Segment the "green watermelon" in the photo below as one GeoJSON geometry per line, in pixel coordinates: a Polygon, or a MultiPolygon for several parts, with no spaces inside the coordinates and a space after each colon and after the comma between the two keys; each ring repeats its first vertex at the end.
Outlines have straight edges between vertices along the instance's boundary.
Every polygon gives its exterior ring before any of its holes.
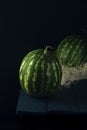
{"type": "Polygon", "coordinates": [[[19,73],[19,78],[21,87],[23,88],[25,92],[32,96],[41,97],[47,97],[52,95],[55,94],[56,90],[57,90],[59,85],[60,85],[62,74],[61,67],[58,60],[57,56],[55,55],[55,51],[51,51],[53,50],[48,48],[52,48],[48,46],[47,45],[44,51],[44,49],[40,49],[34,50],[30,52],[24,57],[20,66],[19,73]]]}
{"type": "Polygon", "coordinates": [[[69,35],[62,40],[59,45],[57,49],[57,55],[61,64],[64,65],[68,65],[66,66],[73,67],[80,66],[86,63],[87,61],[87,39],[81,36],[82,35],[75,34],[71,34],[73,35],[69,35]]]}

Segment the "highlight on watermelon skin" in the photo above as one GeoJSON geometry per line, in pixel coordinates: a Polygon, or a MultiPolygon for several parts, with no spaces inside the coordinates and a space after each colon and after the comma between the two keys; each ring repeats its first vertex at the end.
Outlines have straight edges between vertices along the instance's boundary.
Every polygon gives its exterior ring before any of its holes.
{"type": "Polygon", "coordinates": [[[78,82],[83,79],[87,79],[87,41],[86,37],[82,36],[84,35],[75,34],[71,34],[67,36],[59,43],[59,44],[56,51],[56,54],[60,62],[62,69],[62,76],[61,85],[65,87],[70,88],[72,84],[76,84],[78,82]]]}
{"type": "Polygon", "coordinates": [[[49,46],[45,46],[47,47],[44,49],[40,49],[34,50],[28,53],[23,59],[20,66],[19,73],[19,78],[20,84],[24,91],[30,95],[36,97],[48,97],[54,95],[57,90],[58,89],[61,82],[62,74],[62,72],[60,64],[58,59],[53,48],[49,46]]]}
{"type": "Polygon", "coordinates": [[[83,65],[86,61],[87,63],[87,39],[80,35],[75,34],[71,34],[71,35],[66,36],[60,43],[57,49],[57,54],[61,64],[66,65],[70,67],[76,67],[80,65],[83,65]]]}

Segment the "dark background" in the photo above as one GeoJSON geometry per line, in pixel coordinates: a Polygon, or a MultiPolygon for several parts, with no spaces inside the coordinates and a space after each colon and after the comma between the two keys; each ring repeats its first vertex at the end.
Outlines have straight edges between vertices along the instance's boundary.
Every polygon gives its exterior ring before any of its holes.
{"type": "Polygon", "coordinates": [[[20,87],[18,78],[18,74],[20,63],[23,57],[30,51],[39,48],[43,48],[48,44],[55,48],[56,48],[59,42],[68,34],[78,32],[83,28],[87,28],[87,4],[85,1],[75,0],[65,0],[51,1],[53,0],[47,1],[43,1],[39,0],[39,1],[30,0],[26,2],[27,1],[21,0],[23,1],[17,1],[13,0],[11,1],[2,1],[4,2],[0,4],[0,80],[0,115],[11,114],[15,114],[16,110],[17,101],[19,93],[20,87]]]}

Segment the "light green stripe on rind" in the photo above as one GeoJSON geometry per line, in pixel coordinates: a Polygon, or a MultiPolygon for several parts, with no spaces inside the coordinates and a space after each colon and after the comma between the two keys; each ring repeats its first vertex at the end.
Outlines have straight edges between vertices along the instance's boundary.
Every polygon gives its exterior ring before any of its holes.
{"type": "Polygon", "coordinates": [[[50,84],[50,92],[49,90],[50,94],[50,95],[54,94],[56,91],[58,87],[58,80],[59,76],[58,78],[59,74],[58,76],[59,71],[58,73],[57,68],[55,61],[54,60],[50,63],[51,67],[51,71],[50,69],[51,73],[51,80],[49,86],[50,84]]]}
{"type": "Polygon", "coordinates": [[[29,86],[28,80],[30,79],[31,73],[31,69],[34,62],[34,57],[29,59],[27,59],[29,60],[25,62],[27,62],[25,68],[24,66],[24,70],[22,70],[22,76],[23,74],[22,78],[23,76],[22,81],[22,82],[23,86],[22,84],[23,90],[24,88],[26,92],[30,91],[31,86],[29,86]]]}
{"type": "Polygon", "coordinates": [[[80,65],[86,62],[87,60],[86,58],[85,58],[86,57],[87,53],[87,40],[82,37],[79,35],[71,35],[67,37],[62,41],[57,49],[58,49],[57,54],[59,58],[60,63],[63,64],[67,65],[71,67],[80,65]],[[70,45],[72,45],[73,43],[73,46],[71,50],[70,45]],[[70,40],[71,38],[71,42],[70,40]],[[84,57],[85,59],[84,61],[84,57]],[[83,48],[84,47],[86,48],[83,48]]]}
{"type": "Polygon", "coordinates": [[[55,86],[56,85],[57,79],[59,78],[57,77],[57,70],[56,70],[56,65],[54,61],[52,62],[53,71],[54,71],[54,77],[55,77],[55,81],[53,82],[53,86],[55,86]],[[55,85],[54,84],[55,84],[55,85]]]}
{"type": "Polygon", "coordinates": [[[87,55],[87,51],[85,47],[87,46],[84,46],[84,49],[82,45],[81,54],[79,52],[77,63],[77,65],[81,65],[86,62],[87,55]],[[83,50],[82,51],[82,49],[83,49],[83,50]],[[79,57],[79,55],[80,55],[80,56],[79,57]],[[81,55],[82,55],[82,56],[81,57],[81,55]]]}
{"type": "Polygon", "coordinates": [[[71,60],[73,66],[77,66],[80,65],[81,61],[82,58],[84,54],[83,54],[86,49],[82,47],[84,47],[84,45],[83,40],[80,40],[78,44],[79,47],[77,51],[74,52],[76,52],[73,58],[73,61],[71,60]]]}
{"type": "MultiPolygon", "coordinates": [[[[66,44],[66,42],[70,39],[67,38],[65,39],[64,40],[60,42],[60,45],[59,43],[57,50],[59,51],[56,53],[60,54],[62,52],[62,48],[64,48],[66,44]]],[[[60,55],[59,54],[59,56],[60,56],[60,55]]]]}
{"type": "Polygon", "coordinates": [[[36,62],[34,64],[33,68],[32,66],[33,70],[32,68],[33,71],[31,71],[35,73],[33,73],[34,75],[33,74],[34,79],[31,80],[32,88],[32,90],[33,96],[37,96],[35,95],[40,96],[41,96],[41,90],[40,92],[41,84],[42,77],[41,74],[41,61],[43,58],[42,54],[41,52],[38,58],[37,56],[35,60],[36,62]],[[34,82],[33,83],[33,81],[34,81],[34,82]]]}
{"type": "Polygon", "coordinates": [[[26,91],[29,91],[28,81],[30,76],[30,71],[34,61],[34,59],[32,60],[31,61],[29,64],[28,68],[26,69],[26,73],[24,77],[24,86],[26,91]]]}
{"type": "Polygon", "coordinates": [[[47,62],[47,66],[46,75],[46,85],[45,89],[47,93],[49,93],[51,88],[50,89],[51,77],[51,67],[50,62],[47,62]]]}
{"type": "Polygon", "coordinates": [[[41,84],[40,87],[41,85],[40,91],[42,96],[43,92],[43,91],[45,88],[44,83],[45,85],[44,81],[45,83],[45,72],[46,74],[45,69],[46,65],[45,67],[46,63],[46,62],[43,58],[43,61],[41,63],[41,73],[42,77],[41,80],[41,84]]]}
{"type": "Polygon", "coordinates": [[[44,63],[43,70],[41,66],[41,76],[43,76],[45,77],[42,77],[41,82],[41,89],[40,90],[41,94],[43,94],[45,96],[49,95],[49,91],[47,90],[50,88],[48,88],[46,83],[47,79],[47,74],[46,76],[47,68],[47,62],[45,58],[45,56],[43,59],[44,63]]]}
{"type": "Polygon", "coordinates": [[[32,57],[36,54],[33,54],[33,50],[32,52],[30,52],[23,58],[20,68],[19,72],[21,72],[22,69],[24,69],[24,66],[26,62],[29,58],[34,58],[32,57]]]}
{"type": "Polygon", "coordinates": [[[53,63],[53,70],[55,73],[53,85],[54,86],[53,89],[54,93],[56,89],[57,90],[59,85],[60,85],[61,80],[60,82],[61,79],[60,77],[61,77],[60,73],[60,69],[58,68],[60,68],[58,63],[56,59],[53,63]]]}
{"type": "Polygon", "coordinates": [[[59,83],[58,77],[59,79],[60,77],[59,75],[60,71],[59,73],[59,68],[58,63],[55,62],[58,62],[51,59],[55,59],[55,56],[54,58],[52,54],[52,58],[49,54],[47,56],[43,55],[42,56],[43,52],[40,52],[35,55],[35,56],[31,58],[29,57],[23,65],[22,69],[21,67],[20,76],[20,80],[22,80],[22,86],[25,90],[25,91],[31,95],[36,96],[49,96],[53,94],[54,94],[54,93],[58,87],[59,83]],[[52,65],[52,60],[54,63],[53,68],[52,65]],[[55,82],[54,86],[53,87],[53,82],[55,82]],[[48,57],[49,56],[51,57],[48,57]]]}
{"type": "MultiPolygon", "coordinates": [[[[68,37],[66,38],[62,41],[58,47],[57,51],[58,49],[57,53],[60,61],[62,64],[64,60],[64,57],[66,57],[66,54],[70,53],[69,52],[67,48],[68,46],[69,48],[71,41],[72,43],[73,37],[71,38],[70,36],[66,36],[68,37]],[[66,52],[66,50],[67,50],[67,51],[66,52]]],[[[65,62],[64,61],[64,63],[65,63],[65,62]]]]}
{"type": "Polygon", "coordinates": [[[76,62],[76,60],[77,54],[81,47],[82,43],[82,41],[78,41],[79,43],[77,45],[77,42],[73,44],[75,44],[75,45],[71,51],[71,57],[69,59],[67,56],[67,59],[70,60],[66,63],[70,66],[73,66],[76,62]]]}
{"type": "MultiPolygon", "coordinates": [[[[32,53],[27,54],[27,59],[21,70],[21,71],[19,71],[19,79],[20,79],[20,82],[23,89],[25,89],[25,85],[27,87],[27,83],[24,83],[26,78],[28,79],[28,77],[25,76],[28,73],[29,74],[30,73],[30,79],[31,79],[32,73],[31,73],[32,69],[30,69],[31,71],[28,72],[29,68],[28,67],[29,67],[29,64],[31,65],[33,61],[33,60],[36,60],[37,58],[40,55],[40,53],[42,53],[43,50],[42,49],[36,50],[36,51],[32,51],[32,53]],[[22,81],[20,75],[22,76],[22,81]],[[36,56],[34,57],[34,56],[36,56]],[[36,57],[36,58],[35,58],[36,57]],[[28,70],[27,69],[28,69],[28,70]]],[[[31,90],[32,86],[30,84],[31,84],[31,81],[29,81],[29,83],[28,83],[31,86],[29,87],[31,90]]],[[[31,67],[33,67],[33,65],[31,67]]],[[[23,61],[22,61],[23,64],[23,61]]],[[[34,62],[35,62],[35,61],[34,62]]],[[[27,89],[28,90],[28,89],[27,89]]],[[[27,92],[28,92],[28,91],[27,92]]]]}
{"type": "Polygon", "coordinates": [[[37,87],[36,83],[37,79],[35,79],[37,76],[36,77],[38,69],[36,70],[35,71],[35,66],[38,60],[41,56],[40,56],[42,52],[41,53],[35,56],[34,60],[33,65],[32,65],[30,70],[31,70],[30,76],[28,81],[28,85],[31,87],[29,87],[30,89],[29,93],[32,94],[33,94],[34,97],[36,92],[37,94],[37,87]],[[34,81],[34,82],[33,83],[33,81],[34,81]]]}
{"type": "Polygon", "coordinates": [[[83,46],[82,45],[77,53],[77,57],[75,58],[75,62],[74,60],[76,66],[80,65],[78,64],[81,63],[82,55],[81,57],[82,51],[83,46]]]}
{"type": "Polygon", "coordinates": [[[72,55],[71,51],[72,53],[74,48],[73,49],[73,45],[75,45],[75,42],[78,42],[78,39],[76,39],[76,40],[71,42],[70,44],[69,42],[69,47],[66,48],[66,52],[64,60],[64,64],[67,64],[68,62],[68,60],[73,59],[70,57],[73,57],[74,53],[72,55]]]}
{"type": "Polygon", "coordinates": [[[28,53],[23,59],[20,67],[19,72],[22,72],[20,71],[24,69],[24,66],[26,62],[27,61],[31,58],[35,57],[33,56],[35,55],[42,51],[42,49],[37,49],[39,50],[35,50],[28,53]]]}
{"type": "MultiPolygon", "coordinates": [[[[39,78],[36,77],[39,77],[40,73],[38,75],[38,72],[40,68],[40,63],[43,57],[43,55],[40,55],[42,56],[38,56],[40,57],[38,58],[34,67],[34,74],[32,82],[33,91],[35,88],[37,92],[40,88],[38,89],[36,88],[39,87],[39,83],[41,82],[42,77],[40,75],[40,81],[39,79],[38,81],[39,78]],[[36,84],[36,80],[38,82],[38,86],[36,84]]],[[[40,87],[41,87],[41,86],[40,85],[40,87]]]]}
{"type": "Polygon", "coordinates": [[[37,75],[38,67],[38,65],[40,60],[39,58],[36,62],[36,63],[34,67],[33,80],[32,78],[33,85],[32,83],[33,90],[35,87],[35,83],[37,75]]]}
{"type": "Polygon", "coordinates": [[[62,72],[62,71],[59,61],[55,60],[56,66],[57,66],[56,71],[57,69],[58,75],[57,83],[59,86],[61,82],[62,72]]]}
{"type": "Polygon", "coordinates": [[[25,63],[28,58],[27,55],[23,60],[21,64],[21,66],[19,72],[21,72],[21,69],[22,71],[24,64],[25,66],[25,63]]]}
{"type": "Polygon", "coordinates": [[[20,71],[19,72],[19,76],[22,87],[24,86],[24,77],[26,74],[27,69],[29,65],[29,61],[32,61],[33,60],[35,55],[30,56],[32,57],[27,56],[27,57],[23,62],[22,61],[23,65],[21,63],[22,66],[20,71]],[[21,79],[22,76],[22,81],[21,79]],[[20,78],[20,76],[21,76],[21,77],[20,78]]]}

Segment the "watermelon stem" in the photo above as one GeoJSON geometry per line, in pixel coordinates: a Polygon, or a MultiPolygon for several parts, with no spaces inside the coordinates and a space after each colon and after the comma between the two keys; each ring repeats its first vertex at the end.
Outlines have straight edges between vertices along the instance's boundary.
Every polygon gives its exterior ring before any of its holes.
{"type": "Polygon", "coordinates": [[[87,79],[87,64],[86,62],[83,66],[75,67],[70,67],[62,65],[62,76],[61,85],[67,88],[70,88],[72,84],[75,84],[79,81],[83,79],[87,79]]]}
{"type": "Polygon", "coordinates": [[[44,54],[47,54],[48,49],[49,51],[53,51],[55,49],[48,45],[45,47],[44,54]]]}

